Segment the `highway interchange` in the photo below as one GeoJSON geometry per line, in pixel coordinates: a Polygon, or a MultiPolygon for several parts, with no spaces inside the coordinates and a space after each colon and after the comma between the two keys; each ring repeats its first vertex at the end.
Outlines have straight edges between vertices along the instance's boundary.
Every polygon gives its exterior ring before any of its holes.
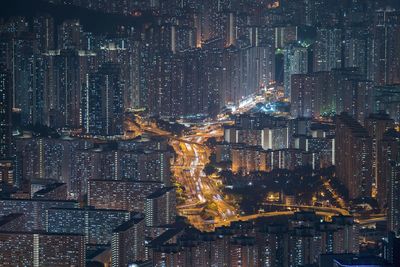
{"type": "MultiPolygon", "coordinates": [[[[228,121],[223,122],[219,121],[192,126],[188,134],[178,137],[164,130],[158,128],[155,123],[150,123],[139,116],[137,116],[135,120],[129,119],[125,122],[127,129],[126,138],[132,138],[144,133],[159,136],[163,136],[169,138],[169,142],[175,152],[175,157],[171,167],[171,172],[175,183],[183,188],[183,202],[177,207],[180,215],[185,216],[190,224],[203,231],[210,231],[220,226],[225,226],[234,221],[243,221],[252,220],[263,217],[270,217],[291,215],[297,210],[313,210],[318,214],[328,218],[334,215],[349,215],[344,202],[333,190],[328,180],[324,178],[323,184],[333,195],[340,207],[297,206],[289,207],[281,204],[281,209],[286,207],[286,210],[269,212],[265,212],[247,215],[241,215],[237,205],[224,194],[222,182],[217,175],[207,176],[203,170],[208,162],[211,154],[211,149],[205,144],[209,138],[222,138],[223,134],[223,125],[232,122],[228,121]]],[[[372,216],[364,219],[356,218],[356,221],[363,225],[368,225],[385,220],[384,214],[379,216],[372,216]]],[[[245,110],[242,106],[241,111],[245,110]]]]}

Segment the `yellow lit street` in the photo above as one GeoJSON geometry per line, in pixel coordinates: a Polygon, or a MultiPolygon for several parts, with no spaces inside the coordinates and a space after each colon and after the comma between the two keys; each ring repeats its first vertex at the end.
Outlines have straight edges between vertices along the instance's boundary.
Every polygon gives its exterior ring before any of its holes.
{"type": "MultiPolygon", "coordinates": [[[[242,221],[253,220],[257,218],[290,215],[294,213],[294,211],[304,209],[309,210],[313,210],[319,215],[328,217],[341,214],[345,216],[349,214],[342,199],[333,191],[328,181],[324,178],[324,186],[330,190],[334,198],[338,201],[340,207],[294,206],[290,207],[282,204],[273,204],[285,208],[290,208],[291,210],[264,212],[248,215],[241,215],[237,205],[231,200],[227,198],[222,189],[222,183],[218,176],[206,176],[203,170],[205,166],[209,161],[211,153],[210,149],[206,145],[207,140],[212,137],[219,138],[223,136],[222,122],[204,124],[199,126],[192,126],[190,134],[187,134],[179,138],[164,130],[158,128],[155,123],[149,123],[137,116],[136,121],[128,120],[125,122],[128,130],[127,138],[138,136],[143,133],[160,136],[168,137],[170,145],[173,147],[176,155],[171,169],[174,182],[184,189],[181,194],[182,203],[177,207],[179,214],[187,218],[190,224],[203,231],[210,231],[220,226],[229,225],[230,222],[242,220],[242,221]]],[[[361,223],[370,223],[381,220],[381,218],[358,220],[361,223]]]]}

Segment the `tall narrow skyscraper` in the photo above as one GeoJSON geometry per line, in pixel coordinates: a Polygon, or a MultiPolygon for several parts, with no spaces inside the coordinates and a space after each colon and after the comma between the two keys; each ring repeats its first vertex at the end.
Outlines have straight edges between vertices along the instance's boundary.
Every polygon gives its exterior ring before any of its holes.
{"type": "Polygon", "coordinates": [[[377,179],[378,185],[377,198],[380,208],[388,208],[388,229],[397,230],[399,229],[400,211],[400,207],[398,201],[398,195],[400,192],[399,169],[400,133],[393,129],[391,129],[384,133],[382,139],[378,142],[377,151],[377,179]]]}
{"type": "Polygon", "coordinates": [[[357,121],[346,113],[343,113],[336,117],[336,138],[335,142],[336,160],[336,174],[346,187],[348,190],[350,200],[362,197],[370,197],[372,188],[372,142],[367,130],[360,125],[357,121]]]}
{"type": "Polygon", "coordinates": [[[123,134],[123,114],[124,110],[123,91],[123,84],[121,76],[121,70],[119,64],[107,63],[102,65],[96,73],[89,75],[89,84],[85,90],[84,96],[85,102],[83,109],[83,127],[87,133],[106,136],[119,135],[123,134]]]}
{"type": "Polygon", "coordinates": [[[342,38],[341,40],[342,31],[341,29],[331,28],[318,28],[316,42],[314,50],[314,71],[329,71],[334,68],[338,68],[342,67],[342,38]]]}
{"type": "Polygon", "coordinates": [[[379,10],[375,13],[374,31],[373,48],[374,46],[373,56],[374,58],[373,63],[374,81],[380,85],[400,83],[400,48],[399,44],[400,28],[400,12],[388,8],[379,10]]]}
{"type": "Polygon", "coordinates": [[[387,114],[383,113],[377,114],[371,114],[365,121],[365,126],[371,138],[372,144],[372,170],[374,179],[373,180],[374,185],[375,183],[375,188],[378,188],[379,186],[386,187],[383,183],[385,182],[378,178],[378,167],[379,163],[378,158],[378,145],[381,141],[386,131],[394,126],[394,121],[387,114]]]}
{"type": "Polygon", "coordinates": [[[11,157],[11,140],[12,136],[11,121],[11,95],[10,76],[8,72],[4,71],[3,72],[4,68],[0,66],[0,159],[5,159],[11,157]]]}
{"type": "Polygon", "coordinates": [[[295,44],[290,44],[285,47],[284,53],[284,82],[285,96],[290,98],[291,94],[291,86],[292,82],[291,78],[293,74],[306,74],[308,71],[308,49],[299,45],[295,44]]]}
{"type": "Polygon", "coordinates": [[[61,50],[49,51],[45,54],[46,74],[46,80],[44,104],[44,123],[54,128],[62,127],[81,128],[82,124],[82,116],[81,112],[83,103],[82,98],[84,84],[86,83],[86,76],[89,71],[95,68],[96,62],[96,54],[89,52],[73,50],[61,50]]]}

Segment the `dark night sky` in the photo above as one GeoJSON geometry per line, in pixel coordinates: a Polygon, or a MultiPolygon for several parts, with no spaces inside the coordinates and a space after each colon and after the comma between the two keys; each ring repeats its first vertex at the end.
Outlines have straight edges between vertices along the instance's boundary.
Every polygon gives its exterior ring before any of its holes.
{"type": "Polygon", "coordinates": [[[133,17],[127,17],[122,15],[106,14],[74,6],[55,6],[40,0],[1,0],[0,7],[0,18],[7,18],[21,15],[30,18],[39,14],[51,14],[55,19],[56,24],[59,24],[66,19],[79,18],[85,30],[97,33],[114,31],[117,25],[138,26],[146,22],[151,22],[153,17],[149,14],[144,14],[141,18],[133,17]]]}

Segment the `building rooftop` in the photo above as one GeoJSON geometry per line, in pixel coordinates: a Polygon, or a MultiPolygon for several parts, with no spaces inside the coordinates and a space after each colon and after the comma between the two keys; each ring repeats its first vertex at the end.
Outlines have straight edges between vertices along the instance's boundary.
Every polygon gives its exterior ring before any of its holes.
{"type": "Polygon", "coordinates": [[[173,238],[178,235],[182,233],[186,229],[182,228],[174,228],[166,231],[162,234],[150,242],[150,247],[156,247],[164,245],[165,243],[173,238]]]}
{"type": "Polygon", "coordinates": [[[394,120],[390,118],[390,115],[384,112],[381,112],[377,113],[371,113],[367,118],[367,120],[379,120],[392,121],[394,120]]]}
{"type": "Polygon", "coordinates": [[[4,216],[0,217],[0,227],[5,225],[14,220],[21,217],[22,216],[24,215],[21,213],[14,213],[4,216]]]}
{"type": "Polygon", "coordinates": [[[93,206],[84,206],[86,207],[78,208],[60,208],[56,207],[47,209],[50,210],[57,210],[74,211],[81,211],[98,212],[123,212],[130,213],[130,212],[126,210],[108,209],[97,209],[93,206]]]}
{"type": "Polygon", "coordinates": [[[165,188],[161,188],[157,190],[151,194],[147,196],[147,199],[152,199],[157,198],[165,194],[166,193],[171,191],[175,189],[175,187],[163,187],[165,188]]]}
{"type": "Polygon", "coordinates": [[[112,182],[119,183],[130,183],[135,184],[133,183],[140,184],[163,184],[163,182],[159,181],[152,181],[146,180],[148,181],[142,180],[128,180],[130,181],[124,180],[114,180],[106,179],[108,180],[102,179],[94,179],[89,181],[97,182],[101,182],[108,183],[112,182]]]}
{"type": "Polygon", "coordinates": [[[114,230],[113,232],[121,232],[125,231],[129,229],[135,225],[136,225],[145,219],[143,218],[133,218],[128,221],[122,224],[115,229],[114,230]]]}
{"type": "Polygon", "coordinates": [[[64,183],[52,183],[54,184],[50,184],[45,187],[45,188],[40,190],[35,193],[35,195],[43,195],[48,193],[62,186],[66,186],[66,184],[64,183]]]}
{"type": "Polygon", "coordinates": [[[336,118],[338,119],[349,128],[354,135],[360,137],[369,137],[369,135],[367,131],[361,124],[348,114],[346,113],[342,113],[336,118]]]}
{"type": "Polygon", "coordinates": [[[78,202],[74,200],[57,200],[39,199],[25,199],[7,198],[2,198],[4,199],[0,199],[0,203],[2,201],[8,201],[25,202],[47,202],[64,203],[76,203],[78,206],[78,202]]]}

